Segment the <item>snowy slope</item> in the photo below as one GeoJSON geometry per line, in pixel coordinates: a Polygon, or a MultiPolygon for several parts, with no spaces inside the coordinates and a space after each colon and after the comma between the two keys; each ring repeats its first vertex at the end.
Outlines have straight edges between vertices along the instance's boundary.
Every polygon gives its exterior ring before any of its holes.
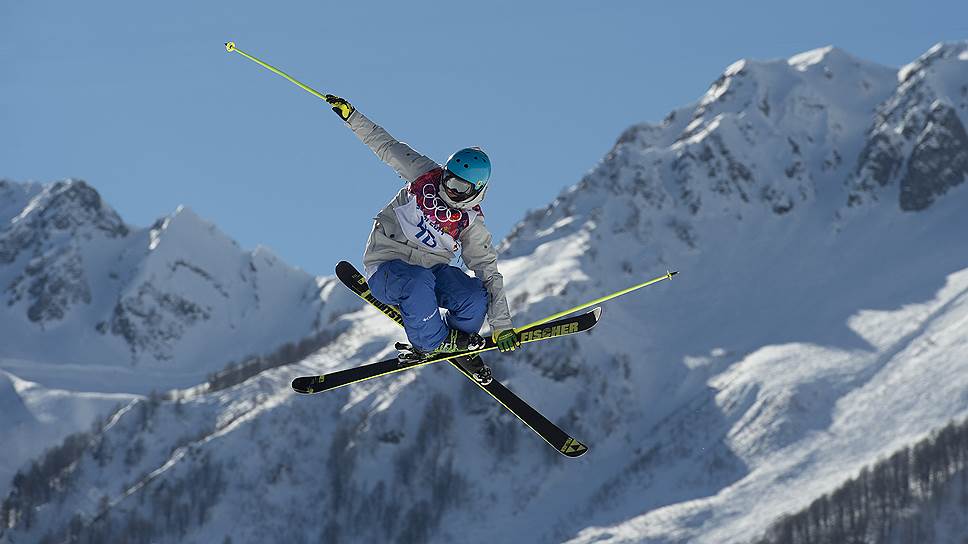
{"type": "Polygon", "coordinates": [[[728,68],[699,101],[674,112],[660,124],[631,126],[601,163],[547,207],[530,213],[502,245],[502,264],[516,322],[522,323],[676,268],[677,279],[609,303],[602,324],[585,336],[530,346],[512,356],[490,356],[496,377],[591,447],[584,457],[571,461],[555,453],[445,363],[312,397],[294,396],[287,387],[293,375],[344,368],[388,355],[400,330],[369,308],[337,316],[334,324],[353,327],[325,350],[296,365],[270,370],[227,390],[154,405],[138,399],[118,414],[62,478],[56,503],[11,494],[7,512],[17,523],[2,536],[13,543],[71,531],[97,540],[128,535],[170,542],[254,541],[541,542],[746,542],[759,536],[772,520],[833,489],[861,468],[968,412],[968,219],[968,183],[952,174],[966,148],[959,138],[968,117],[961,89],[968,80],[968,43],[941,44],[901,71],[868,63],[831,47],[776,62],[741,61],[728,68]]]}
{"type": "Polygon", "coordinates": [[[9,490],[12,477],[25,463],[41,454],[46,449],[57,444],[71,433],[87,430],[96,419],[131,401],[136,395],[120,393],[88,393],[46,388],[35,383],[22,380],[4,371],[0,371],[0,438],[4,444],[3,455],[0,459],[0,492],[5,496],[9,490]]]}

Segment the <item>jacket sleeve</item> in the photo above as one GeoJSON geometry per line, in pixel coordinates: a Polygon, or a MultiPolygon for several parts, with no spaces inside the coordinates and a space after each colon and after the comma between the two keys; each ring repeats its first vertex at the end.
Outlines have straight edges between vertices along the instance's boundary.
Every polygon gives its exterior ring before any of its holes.
{"type": "Polygon", "coordinates": [[[418,153],[408,145],[395,139],[384,129],[371,121],[356,109],[350,116],[347,123],[360,140],[365,144],[383,161],[389,165],[402,177],[408,182],[414,181],[421,175],[438,166],[436,162],[429,158],[418,153]]]}
{"type": "Polygon", "coordinates": [[[482,220],[476,220],[464,230],[461,236],[461,254],[464,262],[470,270],[474,272],[477,278],[481,279],[489,295],[488,321],[493,331],[512,328],[510,313],[503,282],[503,277],[497,266],[497,255],[492,243],[492,237],[482,220]]]}

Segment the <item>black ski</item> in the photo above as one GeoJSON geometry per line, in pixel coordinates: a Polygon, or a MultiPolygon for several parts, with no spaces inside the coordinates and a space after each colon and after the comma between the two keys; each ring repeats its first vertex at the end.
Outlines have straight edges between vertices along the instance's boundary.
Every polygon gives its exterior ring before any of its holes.
{"type": "MultiPolygon", "coordinates": [[[[319,376],[300,377],[293,380],[292,386],[295,391],[308,394],[325,391],[360,381],[443,360],[448,360],[469,379],[487,392],[561,453],[569,457],[579,457],[587,451],[586,446],[563,431],[496,379],[486,386],[480,386],[459,363],[461,356],[450,355],[450,359],[440,358],[401,365],[397,358],[319,376]]],[[[591,312],[574,317],[557,320],[522,332],[522,341],[530,342],[588,330],[596,325],[601,315],[601,309],[597,308],[591,312]]],[[[337,276],[352,291],[402,326],[402,318],[398,309],[377,301],[370,292],[364,277],[349,262],[341,261],[336,268],[337,276]]],[[[472,353],[494,349],[493,342],[489,339],[484,349],[472,353]]]]}
{"type": "MultiPolygon", "coordinates": [[[[415,361],[401,361],[398,357],[337,371],[323,375],[299,377],[293,380],[292,385],[293,389],[301,393],[317,393],[358,382],[436,362],[470,356],[479,352],[496,348],[489,337],[486,342],[491,347],[415,361]]],[[[520,331],[522,343],[549,339],[588,330],[596,325],[602,309],[597,308],[591,312],[571,317],[562,318],[533,328],[520,331]]]]}

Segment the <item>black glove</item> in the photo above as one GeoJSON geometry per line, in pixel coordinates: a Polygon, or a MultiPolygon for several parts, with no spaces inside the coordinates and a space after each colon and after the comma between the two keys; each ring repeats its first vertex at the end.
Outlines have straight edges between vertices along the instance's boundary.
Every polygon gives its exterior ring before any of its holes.
{"type": "Polygon", "coordinates": [[[355,110],[355,109],[348,101],[335,95],[327,94],[324,99],[331,105],[333,110],[342,120],[347,121],[350,116],[355,110]]]}

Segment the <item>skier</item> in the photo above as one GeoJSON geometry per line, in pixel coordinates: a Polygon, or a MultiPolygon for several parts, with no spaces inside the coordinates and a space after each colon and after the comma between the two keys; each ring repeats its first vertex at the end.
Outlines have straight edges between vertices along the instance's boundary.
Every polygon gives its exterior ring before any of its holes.
{"type": "MultiPolygon", "coordinates": [[[[400,308],[407,336],[418,358],[482,347],[485,341],[478,335],[486,314],[495,343],[502,352],[514,351],[522,343],[512,326],[509,309],[491,235],[484,224],[480,204],[484,199],[491,170],[490,160],[481,148],[464,148],[453,154],[443,167],[394,138],[342,98],[327,93],[325,98],[333,110],[378,157],[392,167],[407,183],[376,217],[363,256],[364,272],[373,296],[383,302],[400,308]],[[476,274],[473,278],[449,264],[458,250],[466,266],[476,274]],[[441,316],[440,306],[447,310],[445,318],[441,316]]],[[[478,356],[455,359],[483,386],[492,380],[490,370],[478,356]]]]}

